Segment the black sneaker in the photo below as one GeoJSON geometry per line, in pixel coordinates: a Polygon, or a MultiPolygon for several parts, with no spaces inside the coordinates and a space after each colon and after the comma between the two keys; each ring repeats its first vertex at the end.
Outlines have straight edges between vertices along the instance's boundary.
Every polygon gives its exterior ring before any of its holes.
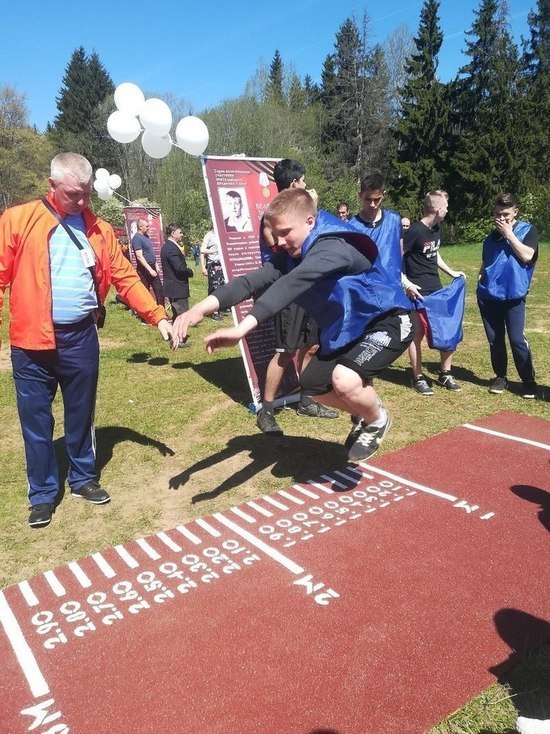
{"type": "Polygon", "coordinates": [[[523,383],[521,391],[521,397],[525,399],[536,399],[537,395],[537,386],[536,382],[532,381],[527,381],[523,383]]]}
{"type": "Polygon", "coordinates": [[[357,432],[355,440],[348,450],[348,457],[349,461],[355,463],[369,458],[376,453],[379,448],[382,441],[389,429],[392,421],[388,411],[386,421],[383,426],[379,427],[361,424],[361,428],[357,432]]]}
{"type": "Polygon", "coordinates": [[[460,392],[462,388],[454,379],[450,373],[440,373],[436,383],[441,386],[450,391],[456,392],[460,392]]]}
{"type": "Polygon", "coordinates": [[[77,489],[72,489],[71,492],[73,497],[84,499],[90,503],[99,505],[108,503],[111,499],[108,493],[103,489],[102,489],[97,481],[91,481],[77,489]]]}
{"type": "Polygon", "coordinates": [[[319,403],[311,402],[310,404],[304,405],[299,403],[296,411],[298,415],[311,417],[333,419],[339,417],[339,411],[327,407],[319,403]]]}
{"type": "Polygon", "coordinates": [[[256,424],[261,431],[267,434],[282,434],[283,432],[272,413],[262,409],[258,412],[257,417],[256,424]]]}
{"type": "Polygon", "coordinates": [[[213,320],[218,322],[223,320],[223,316],[218,312],[213,314],[209,317],[213,320]]]}
{"type": "Polygon", "coordinates": [[[42,503],[31,506],[28,521],[29,526],[35,528],[44,527],[50,524],[55,507],[54,503],[42,503]]]}
{"type": "Polygon", "coordinates": [[[412,386],[414,390],[423,396],[432,396],[434,393],[423,374],[418,377],[413,378],[412,382],[412,386]]]}
{"type": "Polygon", "coordinates": [[[508,381],[506,377],[496,377],[492,384],[491,384],[489,388],[489,392],[493,394],[500,394],[507,390],[508,386],[508,381]]]}
{"type": "Polygon", "coordinates": [[[363,421],[361,417],[356,415],[351,415],[352,428],[345,441],[344,446],[346,450],[349,450],[355,441],[358,436],[364,425],[363,421]]]}

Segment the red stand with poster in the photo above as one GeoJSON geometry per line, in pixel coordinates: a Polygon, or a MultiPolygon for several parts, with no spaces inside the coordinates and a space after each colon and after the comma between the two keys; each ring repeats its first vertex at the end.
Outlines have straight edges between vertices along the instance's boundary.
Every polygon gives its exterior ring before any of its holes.
{"type": "MultiPolygon", "coordinates": [[[[205,182],[214,228],[220,242],[221,261],[225,279],[229,280],[257,269],[262,263],[260,251],[260,224],[264,213],[270,202],[278,193],[273,177],[273,168],[278,159],[269,159],[234,157],[205,157],[201,158],[205,182]]],[[[254,406],[258,409],[261,403],[267,367],[275,351],[273,324],[269,322],[259,326],[240,345],[243,360],[254,406]]],[[[285,374],[276,404],[296,401],[299,397],[296,369],[293,363],[285,374]]],[[[239,322],[248,314],[253,304],[252,300],[246,300],[234,308],[234,314],[239,322]]]]}

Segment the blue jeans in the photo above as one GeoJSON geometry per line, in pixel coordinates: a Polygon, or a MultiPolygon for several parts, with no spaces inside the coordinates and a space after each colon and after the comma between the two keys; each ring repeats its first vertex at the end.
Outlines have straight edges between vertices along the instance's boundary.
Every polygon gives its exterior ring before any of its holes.
{"type": "Polygon", "coordinates": [[[30,504],[55,503],[59,490],[59,475],[53,440],[54,420],[52,412],[52,404],[59,385],[63,397],[65,440],[69,461],[68,482],[71,489],[78,489],[91,480],[96,480],[94,417],[99,365],[99,347],[97,331],[93,318],[89,317],[78,323],[55,327],[56,350],[27,350],[12,346],[11,355],[19,415],[24,442],[29,487],[28,494],[30,504]]]}
{"type": "Polygon", "coordinates": [[[490,348],[491,363],[496,377],[507,377],[507,354],[505,338],[507,332],[515,365],[520,378],[524,382],[535,381],[535,375],[531,351],[524,334],[526,299],[521,298],[510,300],[478,300],[478,305],[490,348]]]}

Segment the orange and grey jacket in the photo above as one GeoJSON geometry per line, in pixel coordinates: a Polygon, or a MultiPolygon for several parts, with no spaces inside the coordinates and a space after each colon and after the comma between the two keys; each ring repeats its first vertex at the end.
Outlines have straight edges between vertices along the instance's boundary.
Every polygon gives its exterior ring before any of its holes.
{"type": "MultiPolygon", "coordinates": [[[[0,218],[0,319],[2,312],[3,298],[6,287],[10,286],[10,341],[13,346],[33,350],[47,350],[56,348],[52,312],[52,302],[49,245],[50,238],[59,223],[39,199],[7,209],[0,218]]],[[[88,240],[96,256],[95,274],[101,302],[105,301],[111,285],[115,287],[121,298],[145,320],[154,325],[167,316],[164,309],[156,304],[153,298],[141,282],[135,270],[123,254],[118,245],[111,226],[99,218],[89,209],[84,209],[83,216],[88,240]]],[[[48,196],[48,202],[55,208],[52,198],[48,196]]]]}

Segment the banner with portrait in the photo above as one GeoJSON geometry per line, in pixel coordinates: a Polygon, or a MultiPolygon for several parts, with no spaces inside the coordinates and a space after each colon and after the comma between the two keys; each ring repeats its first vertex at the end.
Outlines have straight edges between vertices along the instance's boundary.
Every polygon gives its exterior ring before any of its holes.
{"type": "MultiPolygon", "coordinates": [[[[272,199],[276,196],[277,190],[273,177],[273,169],[278,159],[203,156],[201,159],[214,230],[220,242],[220,258],[226,281],[255,270],[262,265],[260,251],[260,226],[264,212],[272,199]]],[[[254,406],[259,409],[264,388],[267,367],[275,352],[273,321],[269,321],[257,327],[239,344],[254,406]]],[[[291,364],[286,372],[280,388],[277,404],[296,401],[300,396],[295,365],[291,364]]],[[[254,303],[251,299],[236,306],[233,310],[234,319],[239,322],[248,314],[254,303]]]]}

